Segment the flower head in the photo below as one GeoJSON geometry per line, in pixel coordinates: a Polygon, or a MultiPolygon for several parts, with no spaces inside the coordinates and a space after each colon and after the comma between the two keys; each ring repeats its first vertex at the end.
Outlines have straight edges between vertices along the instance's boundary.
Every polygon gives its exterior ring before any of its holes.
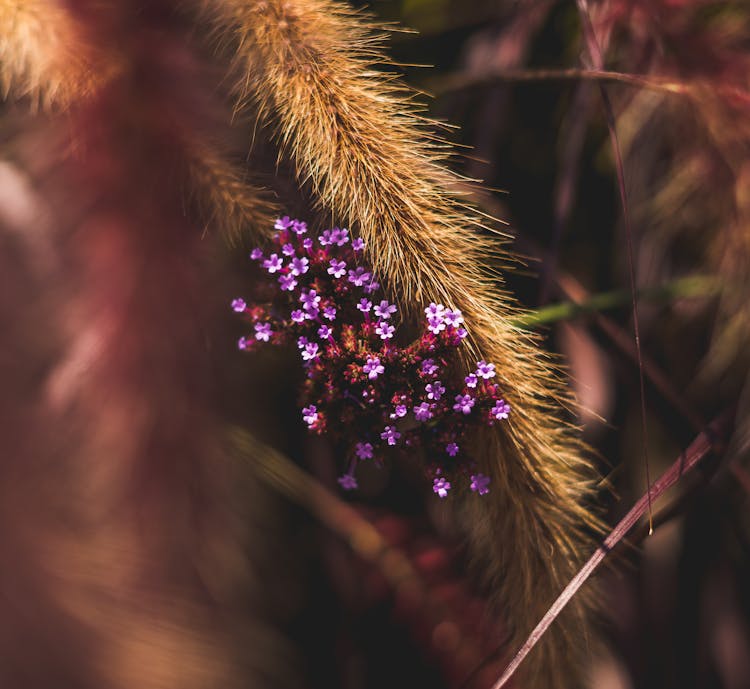
{"type": "Polygon", "coordinates": [[[360,287],[370,280],[371,275],[363,266],[358,266],[356,269],[348,271],[348,280],[356,286],[360,287]]]}
{"type": "Polygon", "coordinates": [[[381,439],[385,440],[388,445],[395,445],[398,440],[401,436],[401,433],[398,432],[394,426],[386,426],[384,430],[380,435],[381,439]]]}
{"type": "Polygon", "coordinates": [[[470,413],[475,403],[474,398],[470,395],[459,395],[461,394],[455,396],[455,403],[453,406],[453,410],[462,413],[466,415],[470,413]]]}
{"type": "Polygon", "coordinates": [[[478,473],[470,476],[471,481],[470,488],[473,492],[476,492],[480,495],[486,495],[489,491],[488,486],[490,482],[490,478],[482,473],[478,473]]]}
{"type": "Polygon", "coordinates": [[[269,273],[274,273],[280,270],[283,266],[283,262],[281,258],[275,253],[273,253],[262,264],[264,268],[266,268],[269,273]]]}
{"type": "Polygon", "coordinates": [[[295,255],[295,250],[294,246],[290,243],[285,243],[282,248],[282,252],[285,256],[289,257],[295,255]]]}
{"type": "Polygon", "coordinates": [[[434,383],[429,383],[425,386],[425,390],[427,393],[428,400],[429,399],[437,401],[441,399],[441,396],[445,393],[446,389],[442,384],[441,381],[435,381],[434,383]]]}
{"type": "Polygon", "coordinates": [[[275,221],[274,228],[278,230],[283,230],[287,229],[292,226],[293,222],[288,216],[284,216],[279,218],[275,221]]]}
{"type": "Polygon", "coordinates": [[[356,445],[355,455],[361,460],[372,459],[373,457],[373,448],[372,444],[368,442],[363,443],[359,441],[356,445]]]}
{"type": "Polygon", "coordinates": [[[323,311],[323,316],[327,319],[332,321],[336,318],[337,310],[334,306],[326,306],[323,311]]]}
{"type": "Polygon", "coordinates": [[[319,416],[316,405],[310,405],[307,407],[303,408],[302,413],[303,421],[309,426],[313,426],[318,420],[319,416]]]}
{"type": "Polygon", "coordinates": [[[465,384],[470,388],[476,388],[478,380],[477,376],[473,373],[465,377],[465,384]]]}
{"type": "Polygon", "coordinates": [[[298,284],[293,274],[282,275],[283,274],[279,276],[278,281],[280,285],[282,291],[293,291],[298,284]]]}
{"type": "Polygon", "coordinates": [[[353,490],[358,488],[358,484],[356,478],[351,474],[347,473],[339,477],[337,480],[342,489],[347,490],[353,490]]]}
{"type": "Polygon", "coordinates": [[[306,222],[297,220],[293,220],[292,227],[293,232],[299,236],[306,233],[308,228],[306,222]]]}
{"type": "Polygon", "coordinates": [[[291,313],[291,320],[296,323],[300,323],[304,321],[307,317],[304,311],[300,310],[293,310],[291,313]]]}
{"type": "Polygon", "coordinates": [[[299,258],[293,258],[289,266],[292,275],[299,276],[309,271],[309,259],[305,257],[299,258]]]}
{"type": "Polygon", "coordinates": [[[263,253],[261,249],[259,248],[254,248],[250,253],[250,258],[253,260],[259,260],[263,257],[263,253]]]}
{"type": "Polygon", "coordinates": [[[485,379],[490,379],[496,375],[495,370],[494,364],[490,363],[489,364],[483,360],[478,362],[477,361],[477,366],[476,375],[485,379]]]}
{"type": "Polygon", "coordinates": [[[423,402],[416,406],[415,406],[413,410],[417,421],[425,421],[429,420],[432,416],[429,403],[423,402]]]}
{"type": "Polygon", "coordinates": [[[359,236],[352,241],[352,249],[355,251],[362,251],[365,247],[365,242],[359,236]]]}
{"type": "Polygon", "coordinates": [[[500,420],[507,419],[509,415],[510,409],[510,405],[502,399],[496,401],[494,406],[491,410],[491,414],[496,420],[500,420]]]}
{"type": "Polygon", "coordinates": [[[320,326],[317,332],[321,339],[327,339],[332,335],[332,330],[329,326],[325,324],[320,326]]]}
{"type": "Polygon", "coordinates": [[[385,321],[380,321],[375,328],[375,332],[380,335],[381,339],[386,340],[391,339],[395,330],[395,327],[390,325],[385,321]]]}
{"type": "Polygon", "coordinates": [[[424,360],[421,364],[421,371],[427,375],[433,375],[439,368],[432,357],[424,360]]]}
{"type": "Polygon", "coordinates": [[[240,313],[244,312],[247,306],[245,301],[241,298],[234,298],[231,303],[231,307],[235,312],[240,313]]]}
{"type": "Polygon", "coordinates": [[[245,351],[248,347],[248,343],[247,338],[243,336],[238,339],[237,344],[238,349],[245,351]]]}
{"type": "Polygon", "coordinates": [[[344,260],[338,261],[335,259],[331,259],[327,272],[335,278],[341,278],[346,272],[346,264],[344,260]]]}
{"type": "Polygon", "coordinates": [[[369,379],[372,380],[376,379],[380,374],[384,373],[384,367],[381,363],[379,357],[368,357],[366,362],[363,368],[363,372],[367,374],[369,379]]]}
{"type": "Polygon", "coordinates": [[[302,351],[302,359],[305,361],[310,361],[314,359],[318,356],[319,352],[319,345],[314,342],[308,342],[304,347],[302,351]]]}
{"type": "Polygon", "coordinates": [[[450,442],[452,443],[447,444],[445,448],[446,452],[449,456],[454,457],[458,454],[459,450],[459,446],[454,442],[450,442]]]}
{"type": "Polygon", "coordinates": [[[349,241],[348,232],[346,229],[337,228],[333,228],[331,231],[330,238],[331,244],[335,244],[338,246],[342,246],[349,241]]]}
{"type": "Polygon", "coordinates": [[[369,313],[372,308],[372,302],[366,298],[362,298],[357,305],[357,309],[363,313],[369,313]]]}
{"type": "Polygon", "coordinates": [[[433,482],[433,492],[437,494],[441,499],[447,497],[449,491],[452,485],[443,477],[436,477],[433,482]]]}
{"type": "Polygon", "coordinates": [[[268,342],[273,332],[272,332],[270,323],[256,323],[254,327],[255,331],[255,338],[260,341],[268,342]]]}

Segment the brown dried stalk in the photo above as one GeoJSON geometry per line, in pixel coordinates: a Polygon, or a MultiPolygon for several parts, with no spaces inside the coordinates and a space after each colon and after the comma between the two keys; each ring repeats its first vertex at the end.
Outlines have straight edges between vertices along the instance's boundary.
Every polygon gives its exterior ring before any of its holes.
{"type": "MultiPolygon", "coordinates": [[[[591,467],[574,432],[562,418],[562,410],[571,400],[538,349],[534,338],[510,324],[516,308],[482,267],[498,242],[488,242],[482,229],[486,220],[451,192],[460,181],[443,166],[443,154],[407,94],[389,76],[373,71],[372,63],[385,61],[378,47],[382,36],[373,32],[362,17],[326,0],[266,0],[257,2],[208,0],[200,4],[213,15],[223,41],[235,39],[238,108],[254,102],[263,117],[275,123],[282,151],[294,161],[301,184],[309,184],[321,209],[339,222],[356,228],[364,236],[377,271],[386,281],[403,310],[415,315],[432,299],[463,310],[471,336],[470,363],[481,356],[498,364],[498,378],[515,411],[510,425],[481,439],[481,462],[492,477],[493,500],[472,502],[466,509],[473,547],[520,640],[577,570],[590,541],[587,532],[599,525],[585,504],[592,494],[591,467]]],[[[580,653],[585,647],[590,595],[578,596],[573,610],[546,639],[529,674],[530,687],[576,685],[580,653]]]]}

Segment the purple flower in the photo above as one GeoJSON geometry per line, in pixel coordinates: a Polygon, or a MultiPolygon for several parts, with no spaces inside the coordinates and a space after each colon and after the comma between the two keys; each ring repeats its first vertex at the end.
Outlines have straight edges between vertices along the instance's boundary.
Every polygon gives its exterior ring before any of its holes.
{"type": "Polygon", "coordinates": [[[266,268],[269,273],[274,273],[282,269],[283,263],[282,259],[278,257],[277,253],[272,253],[270,257],[263,262],[263,267],[266,268]]]}
{"type": "Polygon", "coordinates": [[[425,421],[429,420],[432,416],[429,403],[423,402],[416,406],[413,410],[417,421],[425,421]]]}
{"type": "Polygon", "coordinates": [[[276,220],[274,225],[275,229],[282,230],[288,229],[292,225],[294,221],[291,220],[288,215],[283,217],[276,220]]]}
{"type": "Polygon", "coordinates": [[[428,319],[428,329],[435,334],[438,334],[447,327],[442,317],[438,316],[429,316],[428,319]]]}
{"type": "Polygon", "coordinates": [[[384,430],[380,435],[381,439],[386,440],[388,445],[394,446],[401,435],[394,426],[386,426],[384,430]]]}
{"type": "Polygon", "coordinates": [[[282,291],[293,291],[297,285],[297,281],[293,274],[287,275],[280,275],[278,279],[282,291]]]}
{"type": "Polygon", "coordinates": [[[237,345],[238,349],[243,350],[243,351],[247,349],[248,345],[247,338],[245,337],[240,337],[237,343],[237,345]]]}
{"type": "Polygon", "coordinates": [[[476,388],[478,380],[477,376],[476,375],[472,373],[465,377],[465,384],[470,388],[476,388]]]}
{"type": "Polygon", "coordinates": [[[490,482],[490,478],[488,476],[478,473],[470,476],[471,481],[470,488],[472,491],[476,492],[480,495],[486,495],[489,491],[488,486],[490,482]]]}
{"type": "Polygon", "coordinates": [[[308,424],[310,427],[317,422],[319,416],[315,405],[311,405],[302,409],[302,413],[304,422],[308,424]]]}
{"type": "Polygon", "coordinates": [[[353,270],[348,270],[348,281],[359,287],[363,286],[366,282],[370,280],[371,274],[365,270],[366,269],[360,266],[353,270]]]}
{"type": "Polygon", "coordinates": [[[346,272],[346,265],[345,261],[338,261],[335,259],[331,259],[330,266],[327,270],[328,274],[332,275],[335,278],[341,278],[346,272]]]}
{"type": "Polygon", "coordinates": [[[306,233],[308,228],[307,227],[307,223],[303,221],[294,220],[292,224],[292,229],[298,236],[306,233]]]}
{"type": "Polygon", "coordinates": [[[271,325],[268,323],[256,323],[254,327],[255,331],[255,338],[260,341],[268,342],[270,338],[273,333],[271,329],[271,325]]]}
{"type": "Polygon", "coordinates": [[[309,260],[305,257],[300,258],[293,258],[289,266],[290,270],[293,275],[298,276],[308,272],[309,268],[309,260]]]}
{"type": "Polygon", "coordinates": [[[404,404],[400,404],[395,406],[394,412],[390,414],[390,418],[395,419],[405,417],[408,412],[407,408],[404,404]]]}
{"type": "Polygon", "coordinates": [[[304,349],[304,348],[308,343],[309,342],[308,338],[304,336],[300,336],[297,341],[297,345],[299,349],[304,349]]]}
{"type": "Polygon", "coordinates": [[[334,306],[329,306],[324,308],[323,312],[323,316],[327,319],[332,321],[336,318],[337,310],[334,306]]]}
{"type": "Polygon", "coordinates": [[[291,317],[292,321],[296,323],[300,323],[304,321],[307,317],[305,313],[301,310],[293,310],[291,313],[291,317]]]}
{"type": "Polygon", "coordinates": [[[367,294],[371,294],[376,291],[379,287],[379,283],[372,279],[368,284],[364,286],[364,290],[367,294]]]}
{"type": "Polygon", "coordinates": [[[347,473],[338,478],[338,482],[343,490],[353,490],[358,488],[358,484],[356,478],[352,475],[347,473]]]}
{"type": "Polygon", "coordinates": [[[474,406],[475,402],[474,398],[467,394],[468,395],[456,395],[455,400],[456,403],[453,406],[453,410],[457,412],[461,412],[466,415],[470,413],[473,406],[474,406]]]}
{"type": "Polygon", "coordinates": [[[476,374],[480,377],[486,379],[490,379],[496,375],[495,370],[494,364],[488,364],[483,360],[478,362],[477,363],[477,367],[476,374]]]}
{"type": "Polygon", "coordinates": [[[308,312],[317,311],[321,298],[316,292],[315,290],[303,290],[300,299],[303,305],[303,309],[308,312]]]}
{"type": "Polygon", "coordinates": [[[303,248],[309,251],[313,246],[313,241],[312,239],[308,237],[303,240],[302,244],[303,248]]]}
{"type": "Polygon", "coordinates": [[[286,256],[292,256],[295,254],[295,250],[294,246],[290,243],[287,243],[282,246],[282,253],[286,256]]]}
{"type": "Polygon", "coordinates": [[[312,360],[318,356],[319,345],[314,342],[308,342],[304,347],[302,351],[302,358],[304,361],[308,361],[312,360]]]}
{"type": "Polygon", "coordinates": [[[263,253],[261,249],[259,248],[255,248],[251,251],[250,256],[251,260],[258,260],[262,258],[263,257],[263,253]]]}
{"type": "Polygon", "coordinates": [[[231,303],[231,307],[235,312],[240,313],[245,311],[247,305],[245,301],[241,298],[235,298],[231,303]]]}
{"type": "Polygon", "coordinates": [[[445,307],[441,304],[437,304],[432,301],[424,311],[428,319],[433,318],[438,318],[443,320],[445,315],[445,307]]]}
{"type": "Polygon", "coordinates": [[[321,325],[317,332],[319,336],[323,339],[327,339],[332,335],[332,330],[329,326],[325,325],[321,325]]]}
{"type": "Polygon", "coordinates": [[[421,371],[427,375],[432,375],[437,371],[439,367],[432,358],[428,358],[423,361],[421,365],[421,371]]]}
{"type": "Polygon", "coordinates": [[[468,331],[464,328],[460,328],[456,331],[460,339],[465,339],[468,335],[468,331]]]}
{"type": "Polygon", "coordinates": [[[373,446],[369,443],[364,443],[358,442],[356,445],[356,449],[355,453],[360,460],[371,459],[373,458],[373,446]]]}
{"type": "Polygon", "coordinates": [[[364,249],[365,248],[365,244],[361,237],[356,237],[352,242],[352,247],[354,251],[360,251],[364,249]]]}
{"type": "Polygon", "coordinates": [[[458,454],[459,446],[454,442],[450,442],[452,443],[447,444],[445,450],[449,456],[454,457],[458,454]]]}
{"type": "Polygon", "coordinates": [[[334,243],[338,246],[342,246],[349,241],[348,232],[346,229],[334,228],[331,232],[330,239],[332,245],[334,243]]]}
{"type": "Polygon", "coordinates": [[[361,298],[357,306],[357,309],[364,313],[368,313],[372,307],[372,302],[365,298],[361,298]]]}
{"type": "Polygon", "coordinates": [[[326,246],[332,244],[332,230],[329,229],[324,231],[318,238],[319,241],[322,246],[326,246]]]}
{"type": "Polygon", "coordinates": [[[375,329],[376,333],[380,335],[381,339],[386,340],[392,338],[396,327],[390,325],[385,321],[380,321],[377,325],[375,329]]]}
{"type": "Polygon", "coordinates": [[[452,485],[443,477],[439,477],[434,479],[433,486],[433,492],[437,494],[441,499],[447,497],[449,491],[452,485]]]}
{"type": "Polygon", "coordinates": [[[496,401],[494,406],[490,412],[495,419],[500,420],[507,419],[509,415],[510,410],[510,406],[502,399],[496,401]]]}
{"type": "Polygon", "coordinates": [[[446,389],[442,385],[441,381],[435,381],[434,383],[430,383],[425,386],[425,390],[428,394],[427,395],[428,399],[437,401],[441,399],[441,396],[445,393],[446,389]]]}
{"type": "Polygon", "coordinates": [[[463,316],[459,310],[452,311],[446,311],[444,315],[444,321],[446,325],[450,326],[457,327],[464,322],[463,316]]]}
{"type": "Polygon", "coordinates": [[[363,372],[367,374],[369,379],[372,380],[376,379],[378,375],[384,373],[384,367],[381,363],[379,357],[368,357],[366,362],[363,368],[363,372]]]}
{"type": "Polygon", "coordinates": [[[397,311],[397,307],[391,304],[386,300],[382,300],[379,305],[375,306],[374,311],[375,315],[382,319],[388,319],[397,311]]]}

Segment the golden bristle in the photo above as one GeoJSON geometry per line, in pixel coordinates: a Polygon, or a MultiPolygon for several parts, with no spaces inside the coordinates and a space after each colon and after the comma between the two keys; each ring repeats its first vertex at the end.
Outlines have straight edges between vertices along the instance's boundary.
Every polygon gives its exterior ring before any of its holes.
{"type": "MultiPolygon", "coordinates": [[[[372,70],[372,63],[385,61],[378,47],[381,35],[371,30],[362,17],[326,0],[265,0],[261,2],[218,1],[202,3],[212,12],[223,38],[231,37],[237,46],[238,108],[254,101],[262,115],[275,121],[282,149],[295,163],[300,182],[310,184],[321,207],[340,222],[357,228],[367,243],[374,266],[404,310],[414,315],[431,300],[462,310],[472,339],[467,365],[482,357],[497,364],[498,381],[513,409],[511,420],[482,439],[482,463],[492,478],[492,500],[470,501],[469,529],[474,549],[495,589],[517,642],[530,630],[591,550],[589,533],[598,525],[586,504],[591,495],[593,471],[574,432],[562,418],[571,401],[533,337],[511,325],[516,308],[490,281],[482,264],[497,248],[481,230],[484,219],[450,191],[461,181],[443,166],[440,148],[428,132],[409,95],[388,76],[372,70]]],[[[585,593],[551,631],[528,665],[527,687],[576,686],[592,596],[585,593]]]]}

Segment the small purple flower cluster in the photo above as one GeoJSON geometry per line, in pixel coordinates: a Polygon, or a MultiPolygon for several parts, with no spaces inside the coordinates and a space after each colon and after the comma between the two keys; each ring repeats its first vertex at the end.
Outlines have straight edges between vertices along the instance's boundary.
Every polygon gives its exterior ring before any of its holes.
{"type": "Polygon", "coordinates": [[[461,383],[460,359],[455,352],[467,335],[461,312],[432,302],[425,310],[426,326],[418,340],[402,343],[396,330],[397,306],[378,295],[380,285],[364,257],[365,244],[361,238],[351,238],[347,229],[327,229],[314,240],[305,222],[284,217],[276,220],[273,252],[267,255],[257,247],[249,256],[260,265],[263,274],[277,285],[264,304],[249,305],[241,297],[231,301],[231,308],[246,319],[252,330],[237,343],[241,350],[249,351],[264,343],[279,344],[296,342],[307,377],[302,394],[302,420],[313,433],[327,434],[349,454],[348,469],[338,482],[345,491],[357,488],[355,473],[358,463],[368,461],[379,463],[397,451],[422,449],[435,494],[445,499],[456,479],[466,475],[470,490],[480,495],[488,494],[490,478],[477,471],[469,440],[478,428],[509,418],[510,407],[501,396],[494,365],[482,360],[461,383]]]}

